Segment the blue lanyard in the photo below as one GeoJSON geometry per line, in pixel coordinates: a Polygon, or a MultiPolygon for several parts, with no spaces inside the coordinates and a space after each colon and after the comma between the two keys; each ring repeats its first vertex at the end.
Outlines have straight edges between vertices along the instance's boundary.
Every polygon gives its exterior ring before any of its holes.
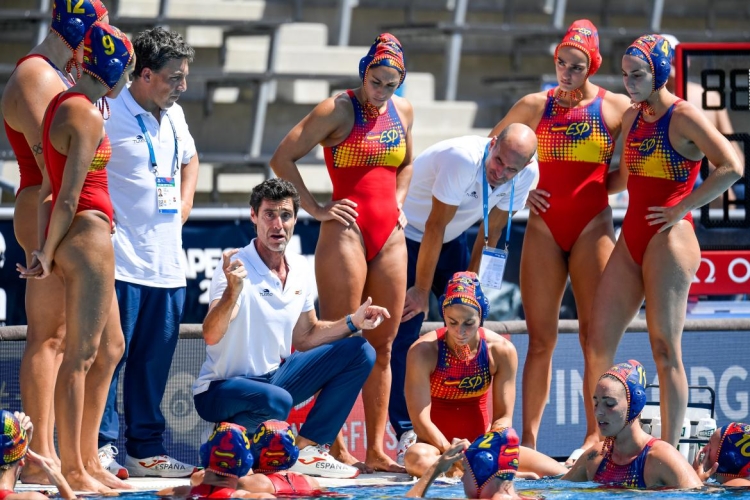
{"type": "MultiPolygon", "coordinates": [[[[152,173],[156,176],[158,176],[158,166],[156,161],[154,149],[151,140],[150,136],[140,115],[136,115],[136,118],[143,133],[149,152],[152,173]]],[[[169,122],[173,132],[174,144],[174,155],[172,168],[170,177],[174,177],[178,168],[179,163],[178,160],[178,142],[175,128],[173,122],[167,113],[165,115],[169,122]]]]}
{"type": "MultiPolygon", "coordinates": [[[[489,154],[490,142],[488,142],[484,152],[480,167],[482,172],[483,182],[482,188],[483,196],[483,209],[484,231],[484,236],[485,248],[488,244],[489,234],[489,204],[488,183],[486,175],[486,162],[489,154]]],[[[511,182],[511,188],[509,210],[508,220],[506,228],[506,250],[509,244],[510,238],[511,223],[513,212],[513,208],[515,181],[515,175],[511,182]]]]}

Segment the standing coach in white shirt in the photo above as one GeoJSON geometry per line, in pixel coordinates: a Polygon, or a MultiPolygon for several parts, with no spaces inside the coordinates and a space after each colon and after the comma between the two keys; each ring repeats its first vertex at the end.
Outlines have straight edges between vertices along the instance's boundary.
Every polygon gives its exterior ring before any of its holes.
{"type": "Polygon", "coordinates": [[[470,270],[478,272],[484,241],[484,221],[481,226],[471,253],[467,244],[465,231],[483,217],[483,183],[485,178],[488,185],[489,232],[488,245],[494,248],[509,219],[511,207],[510,197],[513,191],[512,211],[524,208],[529,191],[538,175],[538,165],[534,157],[538,143],[534,131],[525,125],[516,123],[510,125],[496,137],[466,136],[439,142],[422,152],[413,162],[413,175],[402,210],[408,221],[405,231],[408,257],[407,270],[407,293],[400,327],[392,348],[391,365],[393,378],[389,406],[389,419],[400,441],[398,461],[402,461],[406,443],[415,440],[409,416],[404,395],[406,358],[409,347],[419,336],[421,326],[429,307],[429,293],[441,296],[448,281],[455,272],[470,270]]]}
{"type": "Polygon", "coordinates": [[[115,214],[115,231],[113,239],[116,263],[115,278],[122,327],[126,341],[126,351],[114,374],[99,434],[100,456],[103,465],[120,478],[132,476],[187,477],[195,468],[169,457],[163,445],[165,422],[160,406],[165,390],[172,359],[178,339],[186,292],[186,280],[180,257],[182,249],[182,226],[191,211],[198,173],[198,156],[181,107],[175,103],[187,88],[186,77],[195,52],[177,33],[155,28],[139,33],[133,41],[136,63],[132,84],[109,104],[111,117],[104,123],[112,148],[112,157],[107,167],[111,198],[115,214]],[[114,458],[117,452],[112,443],[119,437],[119,421],[116,399],[120,370],[125,361],[123,409],[126,427],[125,434],[127,455],[124,468],[114,458]]]}

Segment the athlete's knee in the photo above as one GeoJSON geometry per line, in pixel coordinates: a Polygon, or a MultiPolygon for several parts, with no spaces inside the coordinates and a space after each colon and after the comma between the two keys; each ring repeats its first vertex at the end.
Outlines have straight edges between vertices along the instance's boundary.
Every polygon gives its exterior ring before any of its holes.
{"type": "Polygon", "coordinates": [[[101,342],[97,353],[96,362],[100,362],[105,365],[112,365],[112,367],[116,366],[120,361],[122,359],[125,352],[125,344],[124,337],[121,335],[112,335],[113,338],[109,338],[105,341],[101,342]]]}
{"type": "Polygon", "coordinates": [[[67,352],[63,359],[59,371],[61,372],[71,373],[80,372],[87,373],[95,361],[96,357],[96,348],[92,349],[89,347],[77,350],[75,354],[68,355],[67,352]]]}
{"type": "Polygon", "coordinates": [[[663,339],[656,339],[651,341],[653,356],[657,367],[662,368],[673,369],[682,367],[682,360],[678,348],[674,344],[663,339]]]}
{"type": "Polygon", "coordinates": [[[36,352],[40,350],[49,350],[55,353],[59,353],[63,351],[64,346],[65,332],[64,326],[48,330],[35,325],[29,325],[27,328],[27,334],[25,352],[36,352]]]}
{"type": "Polygon", "coordinates": [[[417,477],[421,477],[430,466],[434,463],[437,458],[437,453],[428,451],[428,446],[432,448],[431,446],[418,443],[411,446],[406,452],[404,458],[404,466],[406,469],[408,474],[417,477]]]}
{"type": "Polygon", "coordinates": [[[550,338],[545,336],[529,335],[528,353],[537,356],[547,356],[551,357],[556,345],[556,338],[550,338]]]}

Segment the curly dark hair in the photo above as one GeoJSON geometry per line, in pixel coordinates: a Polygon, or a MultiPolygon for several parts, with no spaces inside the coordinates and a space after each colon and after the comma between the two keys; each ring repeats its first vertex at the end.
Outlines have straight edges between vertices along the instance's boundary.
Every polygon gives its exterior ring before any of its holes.
{"type": "Polygon", "coordinates": [[[290,182],[280,178],[271,178],[255,186],[252,190],[249,203],[254,213],[258,214],[261,205],[263,200],[276,201],[280,201],[288,198],[292,198],[294,214],[296,218],[300,204],[300,197],[294,185],[290,182]]]}
{"type": "Polygon", "coordinates": [[[195,53],[193,48],[187,44],[179,33],[172,31],[168,31],[160,27],[156,27],[139,33],[133,40],[134,51],[136,56],[136,62],[133,77],[136,78],[140,77],[144,68],[149,68],[153,71],[159,71],[170,61],[176,59],[186,59],[191,63],[195,53]]]}

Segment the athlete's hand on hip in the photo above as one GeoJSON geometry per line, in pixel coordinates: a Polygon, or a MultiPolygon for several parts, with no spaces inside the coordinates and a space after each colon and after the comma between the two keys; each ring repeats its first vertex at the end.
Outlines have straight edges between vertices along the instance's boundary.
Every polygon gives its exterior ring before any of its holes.
{"type": "Polygon", "coordinates": [[[408,289],[406,293],[404,307],[402,315],[401,322],[409,321],[417,315],[421,313],[427,313],[429,309],[429,290],[424,290],[420,289],[415,286],[413,286],[408,289]]]}
{"type": "Polygon", "coordinates": [[[546,212],[550,205],[546,198],[550,198],[550,193],[546,191],[538,189],[534,189],[529,192],[527,202],[526,204],[532,212],[538,215],[541,212],[546,212]]]}
{"type": "Polygon", "coordinates": [[[662,225],[658,231],[660,233],[665,231],[676,224],[683,219],[687,212],[678,205],[671,207],[649,207],[648,209],[650,213],[644,217],[650,226],[658,225],[662,225]]]}
{"type": "Polygon", "coordinates": [[[247,272],[241,260],[237,259],[232,261],[231,257],[237,254],[240,250],[235,248],[223,252],[222,256],[223,262],[222,266],[227,282],[227,287],[232,288],[237,287],[240,291],[243,286],[244,280],[247,276],[247,272]]]}
{"type": "Polygon", "coordinates": [[[357,204],[351,200],[345,199],[339,200],[332,200],[322,207],[319,207],[318,214],[313,214],[316,219],[321,222],[329,220],[335,220],[348,227],[354,223],[358,215],[356,211],[357,204]]]}
{"type": "Polygon", "coordinates": [[[367,299],[352,316],[352,323],[361,330],[370,330],[375,328],[381,324],[385,319],[390,318],[390,314],[386,308],[372,304],[372,298],[368,297],[367,299]]]}

